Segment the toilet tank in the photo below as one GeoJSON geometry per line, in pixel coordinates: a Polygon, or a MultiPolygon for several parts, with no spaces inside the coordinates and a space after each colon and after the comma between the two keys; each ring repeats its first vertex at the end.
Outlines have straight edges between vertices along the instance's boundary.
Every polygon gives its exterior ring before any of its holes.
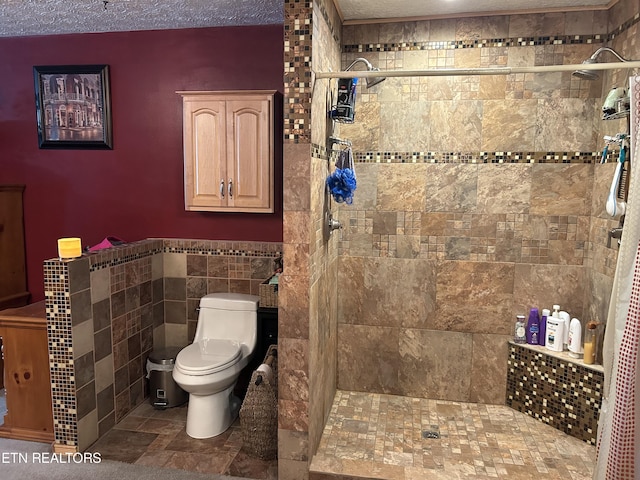
{"type": "Polygon", "coordinates": [[[257,311],[259,296],[235,293],[214,293],[203,296],[200,301],[198,319],[194,341],[204,338],[211,338],[233,340],[248,347],[248,353],[254,350],[257,334],[257,311]]]}

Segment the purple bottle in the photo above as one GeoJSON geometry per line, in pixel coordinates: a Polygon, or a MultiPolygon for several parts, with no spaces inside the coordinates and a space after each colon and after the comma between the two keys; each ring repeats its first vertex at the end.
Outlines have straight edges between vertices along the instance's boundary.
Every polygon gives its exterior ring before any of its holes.
{"type": "Polygon", "coordinates": [[[538,310],[537,308],[531,308],[527,324],[526,331],[526,339],[528,344],[537,345],[539,344],[540,334],[540,320],[538,310]]]}
{"type": "Polygon", "coordinates": [[[547,319],[550,315],[550,310],[548,309],[543,309],[541,318],[540,322],[539,333],[539,344],[543,346],[547,345],[546,344],[546,327],[547,319]]]}

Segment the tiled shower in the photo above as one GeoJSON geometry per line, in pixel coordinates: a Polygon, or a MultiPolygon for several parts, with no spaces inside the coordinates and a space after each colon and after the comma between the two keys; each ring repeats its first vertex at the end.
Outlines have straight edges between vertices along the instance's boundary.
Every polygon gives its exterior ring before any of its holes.
{"type": "Polygon", "coordinates": [[[383,70],[567,64],[580,63],[606,42],[628,58],[636,58],[637,4],[619,1],[610,11],[568,12],[342,26],[331,2],[285,2],[285,105],[285,192],[292,187],[305,202],[284,202],[284,250],[295,249],[309,267],[288,273],[297,295],[282,293],[287,311],[281,326],[294,325],[281,340],[295,345],[297,354],[287,367],[287,376],[298,381],[295,396],[280,402],[280,478],[304,478],[303,471],[320,440],[331,406],[329,391],[356,391],[504,405],[509,338],[516,313],[526,313],[531,306],[547,307],[556,302],[582,320],[605,320],[617,253],[616,244],[608,245],[607,231],[619,224],[604,214],[604,198],[613,173],[614,163],[599,165],[604,136],[625,130],[624,121],[600,121],[602,98],[613,85],[625,84],[627,71],[607,72],[599,82],[578,81],[569,72],[502,76],[391,78],[370,90],[358,86],[355,124],[332,126],[326,116],[337,81],[319,80],[307,84],[309,71],[337,71],[362,56],[383,70]],[[327,138],[333,134],[353,142],[358,185],[353,206],[338,206],[322,195],[323,181],[332,168],[327,138]],[[327,210],[337,211],[343,228],[328,235],[324,226],[327,210]],[[336,284],[337,302],[326,296],[336,284]],[[303,219],[306,233],[293,231],[303,219]]]}

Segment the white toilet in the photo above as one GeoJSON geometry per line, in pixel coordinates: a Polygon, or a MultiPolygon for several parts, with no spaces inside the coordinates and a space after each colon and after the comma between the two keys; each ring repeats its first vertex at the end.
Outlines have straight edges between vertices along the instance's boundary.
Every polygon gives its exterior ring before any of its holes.
{"type": "Polygon", "coordinates": [[[233,390],[242,369],[247,365],[256,345],[258,296],[232,293],[214,293],[203,296],[200,302],[199,313],[194,342],[181,350],[177,355],[172,374],[177,384],[189,394],[186,431],[189,436],[200,439],[216,436],[227,430],[236,418],[240,407],[240,400],[233,395],[233,390]]]}

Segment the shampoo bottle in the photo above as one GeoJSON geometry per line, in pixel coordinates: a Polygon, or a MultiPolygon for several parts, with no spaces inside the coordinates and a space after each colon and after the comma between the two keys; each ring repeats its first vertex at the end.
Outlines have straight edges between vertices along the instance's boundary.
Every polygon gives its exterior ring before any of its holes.
{"type": "Polygon", "coordinates": [[[547,319],[550,315],[550,310],[548,309],[543,309],[542,312],[542,316],[540,322],[539,341],[540,345],[546,345],[546,327],[547,319]]]}
{"type": "Polygon", "coordinates": [[[528,344],[535,345],[539,345],[539,340],[540,324],[538,310],[537,308],[531,308],[528,319],[526,330],[526,339],[528,344]]]}
{"type": "Polygon", "coordinates": [[[552,316],[547,318],[545,347],[552,351],[563,352],[564,330],[564,321],[557,317],[552,316]]]}
{"type": "Polygon", "coordinates": [[[582,341],[582,329],[580,320],[576,318],[573,318],[570,323],[569,338],[569,355],[574,358],[579,358],[583,352],[582,341]]]}
{"type": "Polygon", "coordinates": [[[564,330],[563,349],[566,350],[568,349],[569,339],[569,333],[570,327],[571,317],[569,313],[565,311],[559,311],[559,318],[564,321],[564,330]]]}

